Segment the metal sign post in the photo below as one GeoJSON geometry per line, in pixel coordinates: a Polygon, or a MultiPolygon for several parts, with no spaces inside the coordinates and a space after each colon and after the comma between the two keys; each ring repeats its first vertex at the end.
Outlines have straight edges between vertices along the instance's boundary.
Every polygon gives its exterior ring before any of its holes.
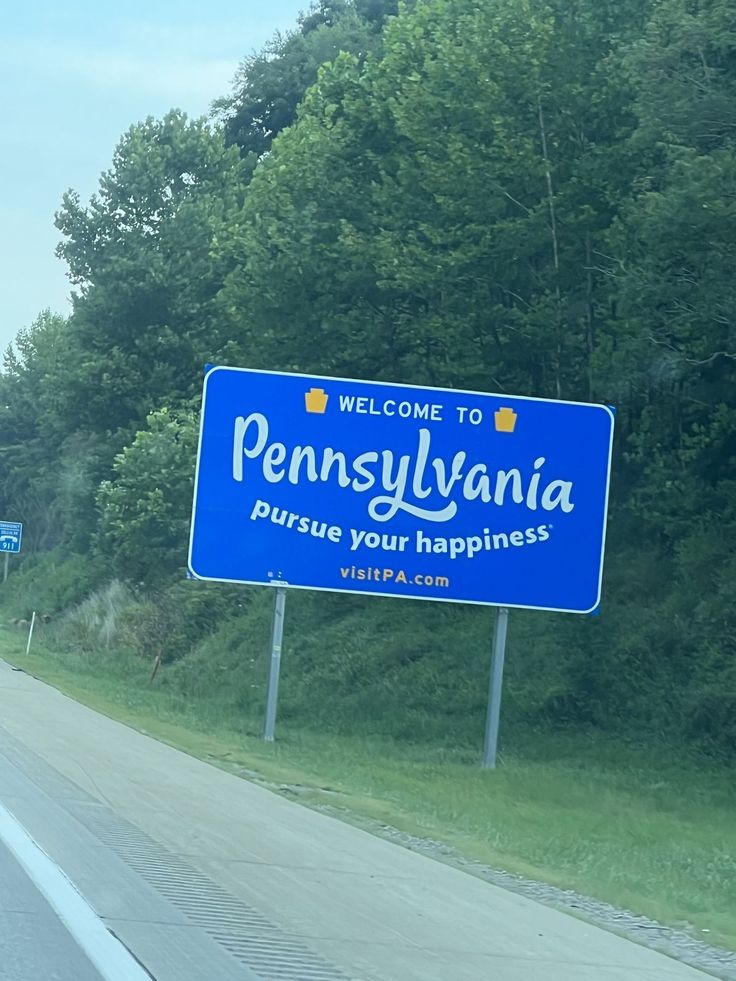
{"type": "Polygon", "coordinates": [[[8,577],[9,553],[5,552],[4,567],[3,582],[6,582],[8,577]]]}
{"type": "Polygon", "coordinates": [[[483,763],[484,768],[495,769],[497,758],[497,750],[503,677],[508,620],[508,609],[504,607],[498,609],[495,627],[489,683],[489,689],[483,763]]]}
{"type": "Polygon", "coordinates": [[[275,726],[276,720],[283,634],[287,583],[276,579],[272,584],[276,587],[276,592],[272,630],[271,651],[267,692],[266,711],[263,734],[263,741],[273,742],[275,737],[275,726]]]}

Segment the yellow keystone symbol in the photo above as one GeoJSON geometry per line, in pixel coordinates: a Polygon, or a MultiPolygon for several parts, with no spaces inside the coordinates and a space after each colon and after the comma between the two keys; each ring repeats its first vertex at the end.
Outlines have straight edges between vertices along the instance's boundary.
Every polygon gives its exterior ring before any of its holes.
{"type": "Polygon", "coordinates": [[[496,431],[501,432],[514,433],[517,418],[517,414],[512,408],[504,407],[495,412],[495,425],[496,431]]]}
{"type": "Polygon", "coordinates": [[[312,387],[309,392],[305,393],[305,398],[306,412],[311,413],[321,414],[325,413],[329,397],[322,388],[316,388],[312,387]]]}

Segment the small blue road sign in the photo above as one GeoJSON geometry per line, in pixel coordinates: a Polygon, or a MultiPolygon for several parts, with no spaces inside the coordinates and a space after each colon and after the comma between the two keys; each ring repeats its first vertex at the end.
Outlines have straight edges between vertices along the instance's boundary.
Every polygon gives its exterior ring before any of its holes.
{"type": "Polygon", "coordinates": [[[197,579],[261,584],[283,579],[293,587],[583,613],[597,609],[600,599],[614,416],[608,406],[212,366],[205,376],[188,567],[197,579]]]}
{"type": "Polygon", "coordinates": [[[13,553],[19,553],[21,549],[22,531],[22,524],[17,522],[0,521],[0,552],[13,553]]]}

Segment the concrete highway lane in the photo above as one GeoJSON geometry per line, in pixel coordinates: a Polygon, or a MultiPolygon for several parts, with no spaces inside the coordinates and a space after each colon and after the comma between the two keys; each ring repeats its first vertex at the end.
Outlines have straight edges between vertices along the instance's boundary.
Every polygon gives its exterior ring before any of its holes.
{"type": "MultiPolygon", "coordinates": [[[[261,978],[274,981],[699,981],[709,975],[620,937],[304,807],[175,750],[70,700],[54,689],[0,662],[0,800],[51,858],[60,865],[104,923],[158,981],[239,981],[261,978]]],[[[0,894],[9,911],[1,917],[44,914],[9,906],[14,886],[0,894]]],[[[32,975],[20,974],[11,981],[30,981],[32,975]]],[[[1,920],[6,935],[12,921],[1,920]]]]}
{"type": "Polygon", "coordinates": [[[101,976],[82,951],[54,911],[7,848],[0,842],[0,981],[103,981],[101,976]]]}

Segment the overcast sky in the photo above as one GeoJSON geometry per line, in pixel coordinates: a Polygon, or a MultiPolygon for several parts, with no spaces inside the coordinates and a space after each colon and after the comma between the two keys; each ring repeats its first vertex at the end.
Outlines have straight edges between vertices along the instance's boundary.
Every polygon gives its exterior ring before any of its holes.
{"type": "Polygon", "coordinates": [[[101,0],[34,0],[26,3],[4,3],[0,35],[0,87],[3,109],[0,130],[0,351],[45,308],[65,313],[70,310],[64,264],[53,253],[60,236],[53,224],[64,190],[74,188],[85,202],[95,190],[100,173],[110,166],[115,144],[129,126],[151,115],[158,117],[174,106],[194,116],[206,113],[212,100],[230,92],[230,84],[239,62],[278,31],[295,27],[297,14],[311,5],[309,0],[128,0],[122,5],[101,0]]]}

